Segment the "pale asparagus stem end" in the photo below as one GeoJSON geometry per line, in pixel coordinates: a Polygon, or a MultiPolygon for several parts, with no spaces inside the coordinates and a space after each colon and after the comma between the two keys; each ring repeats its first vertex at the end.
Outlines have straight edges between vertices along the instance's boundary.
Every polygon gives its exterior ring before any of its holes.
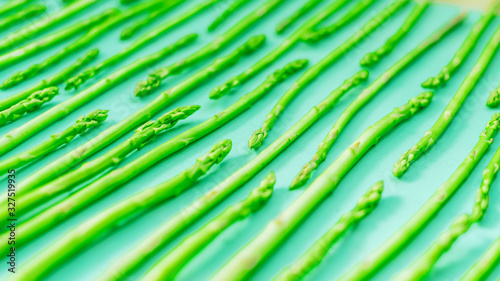
{"type": "Polygon", "coordinates": [[[500,106],[500,87],[498,88],[493,90],[490,94],[487,100],[487,106],[491,108],[498,108],[496,107],[500,106]]]}

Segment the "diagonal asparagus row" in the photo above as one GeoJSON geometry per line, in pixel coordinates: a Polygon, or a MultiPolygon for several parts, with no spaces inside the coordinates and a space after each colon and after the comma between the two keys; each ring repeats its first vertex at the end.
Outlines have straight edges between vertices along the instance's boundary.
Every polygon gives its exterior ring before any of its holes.
{"type": "MultiPolygon", "coordinates": [[[[311,10],[324,1],[322,0],[309,0],[306,3],[291,15],[279,22],[277,26],[276,27],[276,32],[279,34],[283,33],[288,28],[297,21],[311,10]]],[[[343,2],[346,3],[348,2],[343,2]]]]}
{"type": "Polygon", "coordinates": [[[173,280],[178,273],[192,258],[227,228],[236,222],[247,217],[252,213],[259,211],[269,200],[273,192],[273,188],[276,181],[274,172],[270,172],[264,179],[257,188],[253,189],[248,197],[241,201],[229,207],[195,232],[188,236],[165,255],[151,268],[141,280],[147,280],[151,281],[160,280],[173,280]]]}
{"type": "Polygon", "coordinates": [[[109,233],[119,226],[136,218],[138,214],[146,212],[156,206],[168,200],[177,196],[194,185],[200,177],[206,174],[212,166],[220,163],[227,155],[231,151],[232,144],[230,140],[222,140],[213,146],[209,152],[196,160],[195,164],[167,181],[156,186],[144,190],[118,203],[89,219],[64,235],[26,264],[23,266],[27,270],[16,274],[15,280],[38,280],[49,273],[54,268],[70,259],[72,255],[85,250],[91,244],[105,233],[109,233]]]}
{"type": "Polygon", "coordinates": [[[496,53],[500,45],[500,24],[499,26],[487,44],[476,63],[463,82],[460,87],[436,122],[412,148],[404,153],[394,165],[393,172],[394,176],[399,177],[403,175],[409,168],[411,164],[422,156],[427,151],[431,148],[448,127],[459,110],[480,79],[491,62],[493,57],[496,53]]]}
{"type": "Polygon", "coordinates": [[[414,262],[395,277],[395,280],[422,280],[431,270],[433,266],[442,255],[452,246],[455,241],[471,227],[471,225],[482,220],[488,206],[489,200],[489,192],[493,181],[500,168],[500,150],[499,148],[483,173],[483,177],[481,185],[476,194],[474,205],[470,214],[463,214],[459,216],[452,222],[450,227],[435,240],[427,249],[424,253],[417,258],[414,262]]]}
{"type": "Polygon", "coordinates": [[[249,147],[252,149],[256,149],[262,145],[264,140],[267,136],[268,131],[273,127],[274,123],[289,103],[309,84],[320,75],[321,72],[343,56],[345,53],[358,44],[365,38],[374,31],[396,11],[404,5],[408,0],[396,0],[385,10],[375,16],[360,29],[356,32],[348,39],[317,63],[306,71],[280,99],[270,112],[267,115],[262,127],[254,132],[249,141],[249,147]]]}
{"type": "Polygon", "coordinates": [[[428,0],[423,0],[416,2],[414,7],[399,29],[385,42],[383,46],[374,51],[367,54],[360,60],[360,65],[364,67],[371,67],[378,63],[381,59],[391,53],[400,41],[407,35],[410,30],[416,23],[428,6],[429,4],[428,0]]]}
{"type": "Polygon", "coordinates": [[[493,90],[490,94],[487,100],[487,106],[491,108],[498,108],[496,107],[500,106],[500,85],[499,87],[493,90]]]}
{"type": "Polygon", "coordinates": [[[179,73],[189,66],[211,56],[223,48],[240,35],[252,25],[258,21],[264,16],[268,14],[282,4],[286,0],[268,0],[258,8],[251,12],[234,25],[227,31],[223,34],[214,39],[214,40],[189,56],[169,66],[158,69],[150,74],[147,80],[138,82],[135,91],[135,96],[144,96],[149,94],[158,88],[159,88],[163,80],[172,75],[179,73]]]}
{"type": "Polygon", "coordinates": [[[345,233],[350,227],[364,219],[367,216],[376,208],[381,198],[384,187],[383,181],[380,181],[368,189],[368,190],[359,200],[354,209],[347,213],[341,216],[338,222],[326,233],[319,239],[297,260],[291,265],[279,273],[274,279],[275,281],[298,280],[302,279],[312,270],[316,267],[327,254],[329,250],[345,233]]]}
{"type": "Polygon", "coordinates": [[[32,0],[11,0],[1,6],[0,7],[0,15],[2,15],[18,9],[22,6],[31,1],[32,0]]]}
{"type": "Polygon", "coordinates": [[[46,11],[46,7],[45,5],[37,4],[33,4],[11,15],[4,18],[0,19],[0,29],[4,29],[23,21],[32,18],[41,14],[46,11]]]}
{"type": "Polygon", "coordinates": [[[490,274],[498,264],[500,261],[500,237],[493,242],[493,243],[479,259],[474,264],[465,274],[460,280],[463,281],[470,281],[485,280],[490,274]]]}
{"type": "MultiPolygon", "coordinates": [[[[102,280],[115,279],[110,277],[122,277],[132,272],[159,251],[162,247],[212,209],[225,199],[233,192],[242,186],[275,158],[304,132],[329,111],[330,111],[344,93],[342,90],[334,91],[318,105],[314,107],[302,118],[284,134],[252,160],[204,195],[173,217],[159,228],[150,236],[113,264],[102,276],[106,276],[102,280]]],[[[349,85],[353,88],[363,82],[367,77],[367,71],[362,71],[345,81],[343,85],[349,85]]],[[[133,171],[134,165],[130,165],[128,170],[133,171]]]]}
{"type": "Polygon", "coordinates": [[[146,67],[152,65],[181,48],[191,43],[198,36],[195,34],[191,34],[182,38],[173,44],[163,49],[156,53],[144,57],[106,77],[90,87],[67,100],[57,105],[30,121],[0,138],[0,156],[35,134],[42,129],[45,125],[50,124],[66,116],[78,108],[125,80],[132,75],[142,70],[146,67]]]}
{"type": "Polygon", "coordinates": [[[7,109],[0,112],[0,126],[10,122],[12,122],[20,118],[26,114],[34,111],[38,109],[43,105],[48,102],[52,100],[55,96],[59,94],[59,89],[56,87],[49,87],[42,90],[34,92],[30,96],[18,103],[14,105],[7,109]]]}
{"type": "Polygon", "coordinates": [[[251,0],[234,0],[234,2],[229,5],[226,10],[225,10],[208,26],[208,30],[211,31],[215,30],[220,25],[236,11],[241,8],[251,0]]]}
{"type": "Polygon", "coordinates": [[[376,250],[360,263],[352,268],[339,279],[341,280],[367,280],[381,268],[385,264],[395,257],[433,218],[454,194],[466,179],[472,172],[493,142],[493,137],[497,134],[500,127],[500,114],[494,114],[488,123],[485,130],[480,134],[479,140],[474,148],[448,180],[444,182],[426,202],[405,224],[376,250]]]}
{"type": "Polygon", "coordinates": [[[167,21],[166,22],[145,34],[140,37],[127,47],[111,57],[93,67],[89,67],[82,72],[71,78],[67,81],[65,89],[68,90],[73,89],[77,89],[79,86],[105,69],[122,61],[129,56],[145,47],[154,40],[159,38],[161,34],[166,32],[186,21],[201,11],[209,7],[218,0],[207,0],[195,8],[180,16],[167,21]]]}
{"type": "Polygon", "coordinates": [[[80,58],[74,63],[65,69],[58,73],[48,78],[41,81],[33,86],[18,93],[1,100],[0,101],[0,110],[4,110],[19,102],[28,97],[34,92],[48,87],[57,85],[61,83],[67,79],[67,77],[76,71],[96,58],[99,53],[99,49],[93,49],[80,58]]]}
{"type": "MultiPolygon", "coordinates": [[[[0,162],[0,175],[6,174],[9,169],[17,169],[42,157],[62,146],[70,142],[78,135],[83,134],[89,130],[100,125],[100,124],[106,120],[108,111],[104,110],[98,109],[85,116],[80,117],[73,125],[61,132],[52,136],[46,141],[22,153],[0,162]]],[[[24,209],[24,202],[23,204],[23,211],[24,209]]]]}

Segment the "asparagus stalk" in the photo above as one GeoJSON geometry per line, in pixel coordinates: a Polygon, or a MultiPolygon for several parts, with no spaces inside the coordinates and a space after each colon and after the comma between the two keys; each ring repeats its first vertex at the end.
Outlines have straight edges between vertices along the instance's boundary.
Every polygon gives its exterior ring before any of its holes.
{"type": "MultiPolygon", "coordinates": [[[[220,183],[210,191],[198,199],[179,213],[174,216],[162,226],[118,260],[102,275],[104,280],[113,280],[121,278],[132,272],[155,254],[166,244],[226,198],[233,192],[243,185],[275,158],[301,135],[306,130],[329,111],[344,93],[341,89],[333,92],[319,104],[313,108],[302,118],[284,134],[247,164],[220,183]]],[[[343,83],[343,86],[348,85],[355,87],[364,81],[367,77],[367,71],[361,71],[343,83]]],[[[128,170],[134,171],[133,164],[128,170]]]]}
{"type": "Polygon", "coordinates": [[[266,2],[243,18],[223,34],[214,39],[214,40],[189,56],[169,66],[158,69],[150,74],[147,80],[139,82],[135,90],[135,96],[144,96],[159,88],[163,80],[172,75],[177,74],[189,66],[206,58],[214,54],[226,46],[253,24],[272,11],[286,0],[267,0],[266,2]]]}
{"type": "Polygon", "coordinates": [[[483,217],[488,206],[489,200],[489,192],[493,181],[499,170],[500,160],[500,149],[498,149],[487,167],[483,172],[483,177],[481,185],[477,192],[471,214],[463,214],[457,217],[451,224],[448,230],[441,234],[438,239],[433,242],[422,255],[416,259],[413,263],[396,276],[394,280],[422,280],[430,271],[439,258],[451,247],[456,240],[470,228],[472,224],[480,221],[483,217]]]}
{"type": "Polygon", "coordinates": [[[345,53],[358,44],[365,38],[374,31],[395,12],[409,1],[407,0],[397,0],[390,4],[387,9],[373,17],[372,19],[339,46],[317,63],[306,71],[280,99],[270,112],[267,115],[262,127],[254,132],[249,141],[249,147],[252,149],[256,149],[262,145],[264,140],[267,136],[268,132],[273,126],[278,117],[286,107],[301,91],[304,88],[316,78],[320,75],[320,73],[344,55],[345,53]]]}
{"type": "Polygon", "coordinates": [[[428,0],[423,0],[416,2],[414,7],[399,29],[385,42],[383,46],[374,51],[367,54],[360,60],[360,65],[364,67],[372,67],[377,63],[384,57],[391,53],[400,41],[407,35],[410,30],[416,23],[428,6],[429,4],[428,0]]]}
{"type": "Polygon", "coordinates": [[[141,36],[130,45],[118,53],[95,66],[87,68],[82,72],[71,78],[67,81],[65,89],[68,90],[73,89],[77,89],[79,86],[105,69],[122,61],[134,53],[149,45],[153,40],[158,39],[160,35],[172,29],[182,23],[188,20],[202,10],[207,8],[217,1],[220,0],[207,0],[195,8],[180,16],[167,21],[161,25],[141,36]]]}
{"type": "Polygon", "coordinates": [[[68,56],[89,45],[100,36],[104,34],[115,26],[127,20],[128,19],[146,11],[157,7],[160,2],[158,1],[147,1],[129,9],[124,12],[114,9],[109,10],[104,14],[110,14],[111,16],[101,23],[95,26],[82,36],[55,54],[49,57],[42,62],[35,64],[24,70],[14,73],[11,77],[4,81],[0,88],[9,88],[19,84],[28,79],[34,77],[48,68],[55,65],[68,56]]]}
{"type": "Polygon", "coordinates": [[[0,22],[0,28],[3,29],[7,28],[20,22],[31,18],[39,15],[46,11],[46,7],[45,5],[37,4],[33,4],[11,15],[1,19],[0,22]]]}
{"type": "Polygon", "coordinates": [[[395,257],[434,217],[453,195],[471,173],[493,142],[493,138],[497,133],[499,129],[500,119],[500,114],[495,114],[488,123],[485,130],[480,135],[478,143],[447,181],[443,183],[427,201],[403,226],[376,250],[363,261],[349,270],[340,280],[366,280],[371,276],[385,264],[395,257]]]}
{"type": "Polygon", "coordinates": [[[463,281],[471,281],[482,280],[486,279],[493,270],[500,260],[500,236],[486,251],[476,262],[465,274],[460,280],[463,281]]]}
{"type": "MultiPolygon", "coordinates": [[[[477,23],[473,26],[470,32],[466,38],[463,43],[457,51],[454,56],[446,66],[442,68],[441,72],[436,75],[436,76],[428,78],[425,82],[422,83],[422,87],[427,88],[436,89],[444,86],[451,77],[458,69],[464,62],[477,44],[480,38],[495,16],[495,12],[500,6],[500,2],[497,2],[497,4],[479,19],[477,23]]],[[[495,3],[495,1],[491,3],[495,3]]]]}
{"type": "Polygon", "coordinates": [[[236,11],[241,8],[251,0],[235,0],[234,2],[230,4],[226,10],[225,10],[210,24],[208,28],[209,32],[214,30],[219,26],[236,11]]]}
{"type": "Polygon", "coordinates": [[[343,215],[335,225],[317,241],[296,261],[293,264],[282,271],[273,279],[277,281],[294,280],[301,280],[312,270],[316,267],[327,254],[329,250],[345,233],[349,228],[362,220],[372,212],[377,206],[381,198],[384,186],[383,182],[381,180],[371,187],[359,200],[354,209],[343,215]]]}
{"type": "Polygon", "coordinates": [[[0,15],[3,15],[19,8],[27,3],[31,1],[32,0],[11,0],[9,1],[0,7],[0,15]]]}
{"type": "Polygon", "coordinates": [[[66,116],[89,101],[110,89],[114,86],[127,79],[132,75],[155,63],[185,46],[189,44],[197,37],[196,34],[189,34],[171,45],[163,49],[156,53],[144,57],[106,77],[90,87],[69,99],[57,105],[30,121],[0,138],[0,156],[35,134],[42,129],[45,125],[50,124],[66,116]]]}
{"type": "Polygon", "coordinates": [[[276,28],[276,32],[279,34],[283,33],[284,31],[297,21],[311,10],[321,3],[324,0],[310,0],[307,2],[301,7],[291,15],[279,22],[276,28]]]}
{"type": "Polygon", "coordinates": [[[432,92],[426,92],[411,99],[407,104],[395,109],[366,130],[350,147],[341,154],[333,164],[329,167],[284,211],[274,220],[269,223],[262,232],[258,235],[226,263],[211,279],[220,281],[229,280],[242,280],[250,276],[255,269],[263,263],[265,259],[275,251],[279,246],[321,202],[335,190],[341,180],[358,161],[384,136],[398,125],[411,117],[429,104],[433,96],[432,92]]]}
{"type": "Polygon", "coordinates": [[[4,110],[19,102],[28,97],[34,92],[42,89],[48,87],[57,85],[61,83],[67,79],[67,77],[82,67],[95,59],[99,53],[99,49],[93,49],[80,58],[74,63],[60,72],[48,78],[43,80],[31,87],[18,93],[1,100],[0,101],[0,110],[4,110]]]}
{"type": "Polygon", "coordinates": [[[491,108],[497,108],[500,104],[500,85],[499,87],[493,90],[490,94],[487,100],[487,106],[491,108]]]}
{"type": "Polygon", "coordinates": [[[403,154],[394,165],[393,172],[394,176],[401,177],[409,168],[411,164],[422,156],[425,152],[429,150],[443,133],[452,121],[466,99],[485,72],[497,50],[500,45],[500,26],[499,26],[487,44],[473,68],[462,83],[460,87],[443,112],[436,122],[417,143],[417,144],[403,154]]]}
{"type": "Polygon", "coordinates": [[[156,206],[168,200],[177,196],[195,184],[199,178],[207,173],[211,167],[221,162],[231,150],[232,144],[230,140],[222,140],[213,146],[209,152],[196,160],[195,164],[169,180],[154,187],[146,189],[112,206],[81,224],[66,234],[44,250],[28,263],[24,265],[25,270],[16,274],[14,280],[38,280],[45,276],[54,268],[70,259],[72,255],[85,250],[91,244],[98,239],[104,234],[109,233],[116,228],[136,218],[138,214],[146,212],[156,206]]]}
{"type": "Polygon", "coordinates": [[[0,126],[10,122],[12,122],[20,118],[26,114],[34,111],[38,109],[43,105],[51,100],[57,95],[59,94],[59,89],[56,87],[50,87],[39,91],[32,93],[29,97],[14,105],[7,109],[0,112],[0,126]]]}
{"type": "Polygon", "coordinates": [[[151,268],[141,280],[173,280],[180,270],[199,252],[227,228],[236,222],[247,217],[252,213],[259,211],[269,200],[273,192],[273,187],[276,181],[274,173],[270,172],[264,179],[257,188],[253,189],[248,197],[238,203],[231,205],[209,222],[200,228],[194,233],[188,236],[173,249],[165,255],[151,268]]]}

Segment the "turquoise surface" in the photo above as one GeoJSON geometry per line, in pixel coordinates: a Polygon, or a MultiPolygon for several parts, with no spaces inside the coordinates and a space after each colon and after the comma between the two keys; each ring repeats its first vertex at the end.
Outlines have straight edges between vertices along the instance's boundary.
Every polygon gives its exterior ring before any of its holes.
{"type": "MultiPolygon", "coordinates": [[[[465,63],[445,87],[436,91],[434,100],[429,107],[389,134],[350,171],[337,188],[254,275],[252,280],[269,280],[284,267],[294,260],[337,221],[341,214],[351,209],[359,197],[376,181],[385,180],[385,192],[378,208],[335,245],[321,264],[306,280],[333,280],[370,253],[400,227],[451,174],[471,150],[494,111],[485,106],[487,95],[500,82],[500,55],[496,57],[444,135],[424,157],[415,163],[404,177],[396,180],[391,173],[393,164],[403,152],[413,146],[435,121],[472,67],[489,37],[500,23],[496,18],[465,63]]],[[[112,261],[121,256],[165,221],[253,158],[258,152],[247,149],[247,139],[261,124],[267,112],[299,76],[295,75],[279,86],[248,111],[222,128],[160,163],[118,190],[40,237],[28,246],[17,251],[19,270],[32,257],[70,229],[107,207],[143,189],[163,182],[189,166],[219,140],[229,137],[233,142],[233,150],[222,164],[215,168],[192,189],[100,239],[85,251],[55,270],[46,280],[93,280],[109,266],[112,261]]],[[[289,184],[304,163],[310,159],[320,142],[343,110],[364,87],[359,87],[341,99],[337,106],[243,187],[171,243],[130,278],[136,281],[163,254],[229,205],[242,199],[272,169],[277,175],[274,198],[261,211],[232,226],[209,245],[185,267],[178,276],[178,280],[205,280],[301,194],[302,190],[288,191],[289,184]]],[[[191,93],[164,109],[163,113],[181,105],[200,104],[202,109],[143,149],[129,156],[120,166],[124,165],[174,136],[194,126],[227,107],[244,94],[256,87],[272,71],[295,59],[306,58],[315,63],[337,46],[390,1],[379,1],[360,18],[317,45],[299,44],[264,71],[229,95],[217,101],[208,100],[209,91],[230,77],[243,71],[279,44],[292,30],[278,37],[273,30],[277,23],[300,6],[305,0],[286,2],[269,16],[265,17],[220,54],[228,53],[253,35],[265,34],[269,40],[263,48],[199,87],[191,93]]],[[[419,85],[449,61],[480,14],[473,11],[464,23],[396,78],[368,105],[354,118],[335,144],[326,161],[313,176],[317,176],[368,127],[390,111],[424,90],[419,85]]],[[[73,123],[78,117],[98,108],[110,110],[108,120],[101,126],[37,162],[17,171],[17,179],[21,180],[131,114],[156,97],[159,91],[143,99],[132,96],[135,84],[152,71],[155,67],[143,71],[52,125],[0,158],[6,159],[40,143],[73,123]]],[[[379,46],[397,29],[411,9],[410,4],[323,73],[294,100],[275,125],[263,147],[276,139],[342,82],[360,69],[358,62],[363,55],[379,46]]],[[[457,280],[500,234],[500,181],[496,181],[492,188],[490,206],[483,221],[471,227],[436,264],[426,280],[457,280]]],[[[481,182],[481,173],[498,146],[498,140],[481,161],[470,177],[439,214],[411,244],[375,276],[372,280],[388,280],[417,257],[450,223],[458,214],[470,211],[476,190],[481,182]]],[[[210,41],[264,1],[255,0],[239,11],[213,33],[208,33],[205,27],[232,2],[223,0],[212,8],[160,38],[139,52],[97,77],[99,79],[137,59],[162,48],[189,32],[196,32],[201,36],[193,45],[178,52],[158,65],[168,65],[188,55],[210,41]]],[[[460,12],[458,8],[445,5],[432,5],[394,52],[371,70],[371,81],[440,26],[460,12]]],[[[110,57],[131,42],[118,40],[124,24],[87,48],[100,48],[100,60],[110,57]]],[[[0,129],[2,135],[29,121],[39,113],[76,94],[73,90],[64,92],[38,111],[0,129]]],[[[7,78],[14,72],[40,61],[65,46],[61,44],[16,65],[0,71],[0,80],[7,78]]],[[[166,81],[160,90],[165,90],[193,74],[212,60],[207,60],[166,81]]],[[[99,3],[65,24],[85,18],[117,3],[113,0],[99,3]]],[[[84,54],[83,50],[42,74],[47,77],[84,54]]],[[[40,77],[0,93],[0,97],[11,95],[37,82],[40,77]]],[[[188,1],[164,17],[172,17],[200,1],[188,1]]],[[[132,131],[112,145],[92,157],[96,158],[132,135],[132,131]]],[[[46,0],[52,11],[58,9],[60,1],[46,0]]],[[[497,280],[500,275],[499,265],[488,280],[497,280]]],[[[7,265],[2,261],[1,279],[7,276],[7,265]]],[[[343,9],[325,23],[332,22],[348,9],[343,9]]],[[[4,37],[18,26],[0,32],[4,37]]],[[[307,14],[311,16],[322,8],[323,4],[307,14]]],[[[0,184],[6,188],[6,178],[1,177],[0,184]]],[[[85,85],[96,83],[96,78],[85,85]]]]}

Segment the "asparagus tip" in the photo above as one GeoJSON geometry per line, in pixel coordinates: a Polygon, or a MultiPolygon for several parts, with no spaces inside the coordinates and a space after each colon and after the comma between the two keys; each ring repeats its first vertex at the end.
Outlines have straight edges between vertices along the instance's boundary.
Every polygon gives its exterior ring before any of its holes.
{"type": "Polygon", "coordinates": [[[500,104],[500,88],[497,88],[491,92],[487,100],[487,101],[486,105],[491,108],[497,108],[500,104]]]}

